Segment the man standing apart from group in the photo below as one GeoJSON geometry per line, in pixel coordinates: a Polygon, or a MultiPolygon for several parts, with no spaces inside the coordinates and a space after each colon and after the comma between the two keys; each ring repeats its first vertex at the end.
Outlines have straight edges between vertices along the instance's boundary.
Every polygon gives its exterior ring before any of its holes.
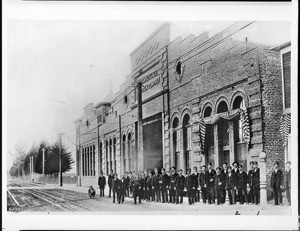
{"type": "Polygon", "coordinates": [[[104,176],[103,175],[103,171],[101,171],[100,174],[98,181],[98,185],[100,190],[100,197],[104,197],[104,191],[106,183],[106,180],[104,176]]]}
{"type": "Polygon", "coordinates": [[[276,161],[274,163],[274,169],[271,176],[271,187],[273,191],[275,201],[275,205],[283,205],[282,200],[282,194],[281,190],[283,189],[283,174],[281,170],[279,168],[279,163],[280,162],[276,161]]]}
{"type": "Polygon", "coordinates": [[[289,206],[291,205],[291,162],[289,161],[287,162],[286,163],[285,180],[285,185],[287,201],[289,206]]]}
{"type": "Polygon", "coordinates": [[[113,173],[113,170],[110,170],[110,175],[109,173],[108,179],[109,193],[109,197],[111,197],[112,185],[112,183],[115,177],[113,173]]]}

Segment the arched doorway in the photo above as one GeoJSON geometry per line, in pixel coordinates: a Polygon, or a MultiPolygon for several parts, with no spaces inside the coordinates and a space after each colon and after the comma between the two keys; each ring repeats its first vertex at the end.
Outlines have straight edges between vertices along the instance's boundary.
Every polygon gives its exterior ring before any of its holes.
{"type": "Polygon", "coordinates": [[[185,114],[183,118],[183,146],[184,164],[184,171],[186,174],[186,170],[190,168],[191,168],[191,131],[190,116],[187,114],[185,114]]]}
{"type": "MultiPolygon", "coordinates": [[[[230,154],[229,135],[229,121],[225,119],[221,118],[220,118],[217,123],[218,143],[219,162],[214,164],[218,164],[216,165],[221,166],[223,162],[231,163],[230,162],[230,154]]],[[[228,107],[226,102],[225,101],[221,101],[218,106],[217,109],[217,113],[221,113],[226,112],[228,111],[228,107]]]]}
{"type": "Polygon", "coordinates": [[[172,125],[173,131],[172,129],[173,135],[173,140],[172,138],[173,148],[173,163],[172,163],[178,170],[180,167],[180,130],[178,129],[179,125],[179,120],[176,116],[173,121],[172,125]]]}
{"type": "MultiPolygon", "coordinates": [[[[233,119],[233,123],[234,139],[235,161],[236,161],[244,166],[247,166],[247,148],[245,140],[243,134],[243,130],[241,118],[242,117],[238,116],[233,119]]],[[[233,104],[233,109],[237,109],[241,108],[241,109],[245,107],[245,102],[243,97],[242,96],[238,96],[234,99],[233,104]]]]}

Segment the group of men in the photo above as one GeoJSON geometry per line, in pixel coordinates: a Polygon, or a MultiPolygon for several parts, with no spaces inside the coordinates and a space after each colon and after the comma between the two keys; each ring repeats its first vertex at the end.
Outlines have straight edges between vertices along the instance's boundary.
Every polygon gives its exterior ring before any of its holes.
{"type": "MultiPolygon", "coordinates": [[[[217,167],[214,171],[210,162],[207,166],[202,166],[200,170],[195,166],[192,174],[191,169],[187,169],[187,174],[185,177],[181,169],[176,172],[176,168],[173,166],[168,173],[163,167],[160,174],[157,167],[154,170],[154,174],[151,170],[138,173],[127,172],[120,177],[111,170],[108,177],[109,197],[113,196],[113,203],[115,203],[117,197],[117,203],[124,203],[124,197],[134,197],[134,204],[143,202],[142,200],[159,202],[164,203],[174,203],[179,204],[183,203],[183,197],[185,193],[188,198],[189,206],[200,201],[200,195],[204,204],[211,204],[224,205],[227,194],[230,206],[239,202],[240,204],[249,203],[258,205],[260,202],[260,172],[257,161],[251,161],[248,174],[243,170],[243,166],[234,161],[231,167],[225,161],[221,167],[217,167]]],[[[276,160],[274,164],[274,170],[271,177],[271,187],[274,193],[275,205],[282,204],[282,195],[281,191],[284,187],[286,189],[288,204],[290,205],[290,162],[287,162],[287,170],[285,175],[279,168],[279,164],[276,160]],[[284,181],[283,175],[289,176],[284,181]],[[283,180],[286,184],[283,187],[283,180]]],[[[98,183],[100,190],[100,197],[104,197],[104,189],[106,185],[106,180],[101,171],[98,183]]]]}

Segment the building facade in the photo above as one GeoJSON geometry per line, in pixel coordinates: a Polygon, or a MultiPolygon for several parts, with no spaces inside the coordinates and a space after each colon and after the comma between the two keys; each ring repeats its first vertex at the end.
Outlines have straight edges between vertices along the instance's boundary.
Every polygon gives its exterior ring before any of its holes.
{"type": "Polygon", "coordinates": [[[81,185],[96,184],[100,170],[107,176],[110,169],[120,174],[129,171],[140,171],[158,168],[175,166],[185,172],[189,168],[213,163],[214,169],[225,161],[230,164],[235,161],[242,163],[246,172],[251,159],[260,162],[259,153],[266,152],[267,180],[271,175],[273,161],[277,160],[284,164],[285,153],[279,133],[281,116],[283,109],[282,80],[280,52],[269,47],[242,41],[236,41],[230,38],[235,33],[245,27],[245,23],[238,23],[212,37],[206,32],[196,37],[191,35],[184,39],[178,38],[170,42],[170,28],[168,24],[164,24],[130,54],[131,62],[131,72],[116,94],[110,93],[106,99],[96,105],[90,104],[85,107],[83,115],[76,121],[77,153],[77,174],[81,185]],[[142,123],[139,123],[137,82],[142,82],[142,123]]]}

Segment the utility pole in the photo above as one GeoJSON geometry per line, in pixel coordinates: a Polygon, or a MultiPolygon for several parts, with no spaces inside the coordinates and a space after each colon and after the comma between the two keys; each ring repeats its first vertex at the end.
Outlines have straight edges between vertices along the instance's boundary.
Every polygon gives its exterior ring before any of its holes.
{"type": "Polygon", "coordinates": [[[62,183],[62,146],[61,148],[62,144],[62,133],[57,134],[59,135],[59,184],[60,186],[64,185],[62,183]]]}
{"type": "Polygon", "coordinates": [[[42,163],[42,169],[43,179],[43,183],[45,186],[45,148],[42,149],[43,154],[42,163]]]}
{"type": "Polygon", "coordinates": [[[137,164],[137,170],[139,171],[143,171],[144,169],[144,164],[143,145],[143,125],[142,118],[143,120],[142,103],[142,83],[140,82],[137,83],[138,102],[138,143],[137,164]]]}

